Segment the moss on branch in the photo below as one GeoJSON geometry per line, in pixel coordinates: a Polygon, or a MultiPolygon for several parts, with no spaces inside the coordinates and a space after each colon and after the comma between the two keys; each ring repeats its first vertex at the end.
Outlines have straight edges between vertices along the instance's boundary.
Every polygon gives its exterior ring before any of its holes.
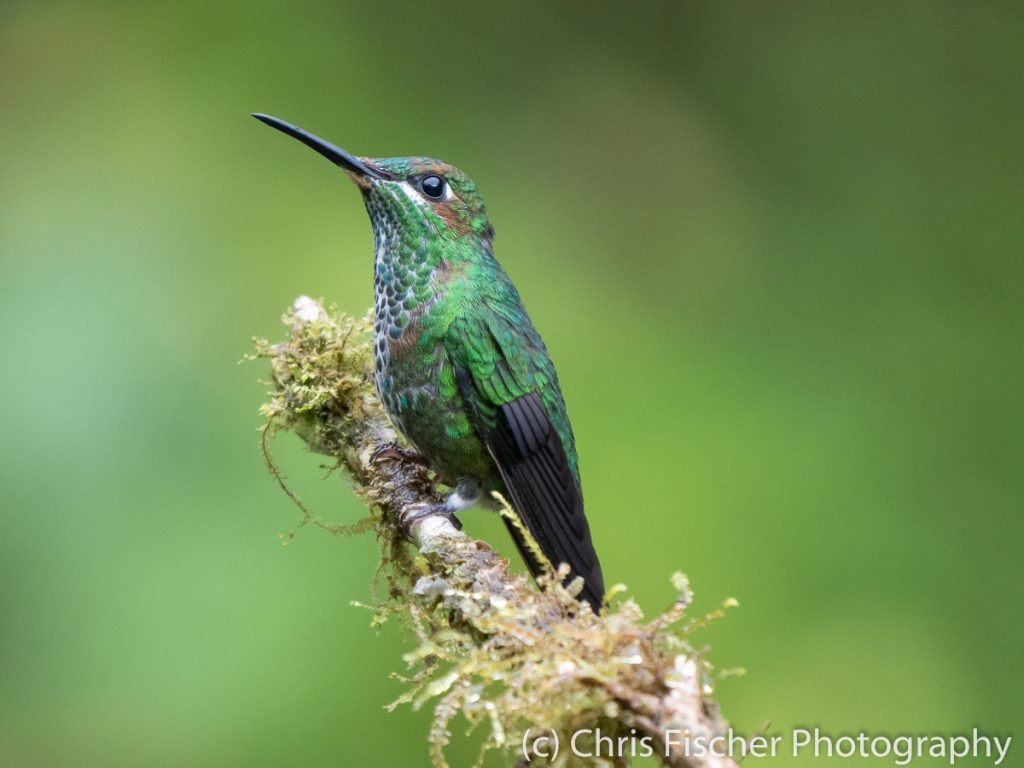
{"type": "MultiPolygon", "coordinates": [[[[501,750],[522,763],[524,734],[554,733],[561,747],[557,765],[626,765],[628,756],[602,759],[577,757],[569,746],[572,733],[600,728],[603,735],[646,737],[666,764],[674,766],[735,766],[728,756],[685,754],[683,737],[709,739],[726,727],[710,697],[713,670],[688,641],[690,634],[710,617],[687,618],[691,590],[681,573],[671,577],[678,599],[664,614],[647,621],[633,599],[616,599],[597,617],[562,584],[557,574],[548,574],[539,590],[522,574],[509,573],[507,562],[485,543],[466,536],[441,517],[428,517],[405,529],[401,524],[403,509],[441,499],[429,469],[410,452],[392,447],[398,438],[372,387],[371,322],[324,309],[320,304],[302,296],[284,317],[291,334],[280,344],[257,340],[257,357],[270,359],[274,386],[264,410],[264,441],[282,429],[293,430],[316,452],[332,457],[349,472],[354,490],[369,504],[371,517],[353,526],[330,526],[303,509],[304,519],[345,534],[373,528],[380,544],[387,594],[377,598],[376,621],[400,615],[415,634],[416,648],[404,657],[410,670],[407,691],[392,705],[434,706],[434,720],[427,739],[434,766],[447,766],[444,753],[456,715],[486,729],[480,763],[487,750],[501,750]],[[679,744],[665,744],[664,734],[676,731],[679,744]]],[[[576,739],[581,752],[589,749],[588,737],[576,739]]],[[[539,755],[531,755],[533,763],[547,764],[539,755]]]]}

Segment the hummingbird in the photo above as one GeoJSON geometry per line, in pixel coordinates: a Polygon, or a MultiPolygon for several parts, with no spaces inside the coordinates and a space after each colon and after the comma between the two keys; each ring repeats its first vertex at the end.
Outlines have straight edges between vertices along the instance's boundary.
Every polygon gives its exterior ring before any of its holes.
{"type": "MultiPolygon", "coordinates": [[[[478,503],[495,506],[491,491],[503,494],[550,564],[570,566],[568,581],[580,576],[584,584],[580,596],[598,613],[604,596],[603,576],[585,515],[575,441],[553,362],[515,287],[493,253],[494,231],[475,183],[464,173],[448,163],[425,157],[357,157],[323,139],[275,117],[254,112],[254,117],[303,143],[342,168],[361,192],[374,234],[374,380],[381,402],[397,428],[452,492],[438,505],[417,511],[416,517],[442,513],[461,528],[454,514],[478,503]]],[[[506,518],[506,525],[534,578],[545,568],[524,540],[520,528],[506,518]]]]}

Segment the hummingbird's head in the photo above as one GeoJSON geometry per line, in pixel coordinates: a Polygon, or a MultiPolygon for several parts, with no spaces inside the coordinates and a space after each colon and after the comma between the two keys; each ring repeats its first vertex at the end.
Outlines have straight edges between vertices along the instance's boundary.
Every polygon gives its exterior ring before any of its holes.
{"type": "MultiPolygon", "coordinates": [[[[301,141],[342,168],[361,191],[378,239],[384,234],[405,241],[432,241],[460,245],[483,241],[489,244],[494,236],[482,199],[473,181],[459,169],[438,160],[422,157],[369,158],[355,156],[316,136],[276,118],[256,113],[254,117],[301,141]]],[[[463,249],[455,248],[451,255],[457,255],[463,249]]]]}
{"type": "Polygon", "coordinates": [[[421,157],[395,157],[391,158],[360,158],[366,166],[378,172],[383,178],[368,177],[352,170],[347,172],[362,190],[372,218],[383,215],[412,230],[424,228],[431,234],[449,238],[480,238],[493,239],[494,233],[481,197],[473,180],[456,167],[436,159],[421,157]]]}

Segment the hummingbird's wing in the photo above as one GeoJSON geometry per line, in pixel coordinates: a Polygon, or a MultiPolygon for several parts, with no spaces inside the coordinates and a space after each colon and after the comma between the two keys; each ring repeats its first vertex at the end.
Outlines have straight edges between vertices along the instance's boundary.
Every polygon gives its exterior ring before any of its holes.
{"type": "MultiPolygon", "coordinates": [[[[561,436],[552,421],[549,407],[563,408],[554,372],[538,334],[526,317],[526,328],[512,326],[499,315],[485,318],[458,317],[449,328],[445,344],[460,394],[469,407],[471,419],[492,456],[509,493],[511,504],[541,549],[552,564],[568,563],[573,577],[580,576],[585,581],[582,596],[598,611],[604,594],[603,577],[585,516],[581,490],[561,436]]],[[[508,527],[533,574],[538,575],[543,567],[529,551],[516,527],[508,527]]]]}

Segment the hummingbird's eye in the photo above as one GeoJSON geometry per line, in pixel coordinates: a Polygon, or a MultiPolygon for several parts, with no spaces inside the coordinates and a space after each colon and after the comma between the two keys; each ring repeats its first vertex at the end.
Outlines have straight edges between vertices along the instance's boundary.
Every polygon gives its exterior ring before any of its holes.
{"type": "Polygon", "coordinates": [[[427,197],[436,200],[441,200],[445,195],[446,187],[445,180],[437,175],[431,174],[423,177],[420,181],[420,188],[427,197]]]}

